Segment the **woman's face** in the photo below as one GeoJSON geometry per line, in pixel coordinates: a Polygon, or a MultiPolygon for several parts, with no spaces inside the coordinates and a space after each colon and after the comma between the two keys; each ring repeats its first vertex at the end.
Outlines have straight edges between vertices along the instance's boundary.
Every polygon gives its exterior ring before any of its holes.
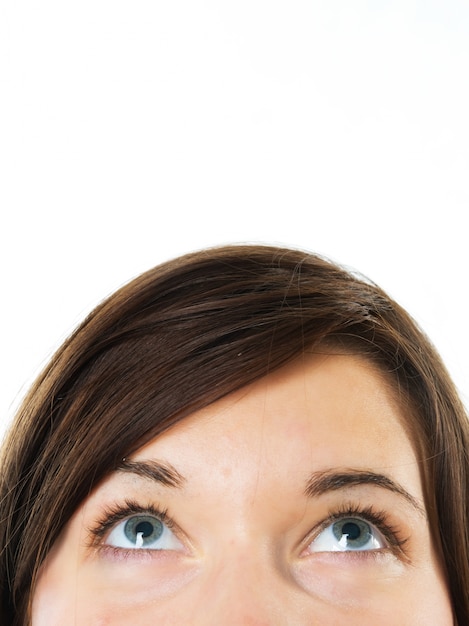
{"type": "Polygon", "coordinates": [[[33,598],[33,626],[175,625],[261,625],[396,626],[450,626],[453,622],[447,588],[427,520],[418,461],[403,424],[405,416],[379,372],[359,357],[333,355],[305,357],[191,416],[132,455],[92,493],[72,518],[43,566],[33,598]]]}

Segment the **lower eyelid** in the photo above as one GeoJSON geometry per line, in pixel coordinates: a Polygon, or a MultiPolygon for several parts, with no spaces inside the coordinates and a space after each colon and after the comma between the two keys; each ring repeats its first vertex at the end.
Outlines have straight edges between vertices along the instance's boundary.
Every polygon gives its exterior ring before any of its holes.
{"type": "Polygon", "coordinates": [[[328,565],[332,567],[343,568],[349,566],[363,567],[376,565],[377,566],[387,566],[392,564],[394,566],[404,560],[399,557],[395,552],[388,548],[383,549],[356,551],[351,550],[342,552],[309,552],[305,551],[301,556],[301,561],[306,564],[309,559],[312,563],[328,565]]]}
{"type": "Polygon", "coordinates": [[[104,544],[96,548],[99,556],[106,560],[114,562],[126,562],[130,560],[142,563],[153,563],[157,561],[163,562],[178,559],[182,555],[178,551],[172,550],[159,550],[140,548],[142,549],[132,549],[120,548],[105,544],[104,544]]]}

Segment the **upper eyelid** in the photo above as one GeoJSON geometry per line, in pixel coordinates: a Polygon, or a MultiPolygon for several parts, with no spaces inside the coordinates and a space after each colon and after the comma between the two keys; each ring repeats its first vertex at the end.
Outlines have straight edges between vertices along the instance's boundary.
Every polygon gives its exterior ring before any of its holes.
{"type": "Polygon", "coordinates": [[[121,505],[117,504],[105,510],[89,529],[89,533],[94,539],[93,543],[99,542],[118,524],[130,518],[135,515],[140,515],[144,514],[152,516],[159,520],[172,530],[176,526],[173,520],[168,514],[166,509],[158,508],[153,505],[142,506],[133,501],[127,501],[121,505]]]}
{"type": "MultiPolygon", "coordinates": [[[[306,483],[304,494],[309,498],[317,497],[333,491],[337,491],[368,486],[380,490],[385,490],[398,496],[409,505],[424,519],[428,519],[426,508],[421,502],[394,479],[385,474],[361,468],[351,468],[343,469],[331,468],[312,473],[306,483]]],[[[124,458],[116,468],[117,472],[132,474],[137,477],[156,482],[162,486],[179,489],[183,487],[187,479],[173,466],[168,462],[151,459],[141,460],[133,460],[124,458]]]]}
{"type": "Polygon", "coordinates": [[[320,496],[335,491],[339,491],[349,489],[369,486],[375,489],[384,490],[397,495],[404,501],[412,506],[413,509],[422,517],[427,521],[427,513],[422,503],[399,484],[388,476],[372,471],[357,469],[349,469],[344,471],[328,470],[313,473],[308,480],[305,489],[305,495],[310,498],[320,496]]]}
{"type": "Polygon", "coordinates": [[[352,519],[359,519],[375,527],[379,530],[381,526],[385,523],[381,513],[371,515],[364,510],[351,508],[342,512],[334,512],[329,514],[329,516],[319,523],[314,530],[316,536],[331,525],[338,521],[349,518],[352,519]]]}

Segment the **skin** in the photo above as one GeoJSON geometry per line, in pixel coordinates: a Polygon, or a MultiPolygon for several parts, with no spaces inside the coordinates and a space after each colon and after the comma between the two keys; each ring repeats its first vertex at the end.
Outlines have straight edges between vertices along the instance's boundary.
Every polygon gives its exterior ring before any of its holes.
{"type": "Polygon", "coordinates": [[[33,598],[32,626],[81,626],[177,624],[206,625],[253,625],[404,626],[452,626],[453,618],[447,587],[425,513],[421,477],[414,447],[403,426],[406,416],[386,381],[375,368],[358,357],[309,355],[195,414],[138,451],[96,489],[73,517],[42,568],[33,598]],[[97,537],[91,532],[109,512],[127,501],[166,511],[174,526],[151,548],[137,548],[122,535],[125,521],[115,521],[97,537]],[[378,525],[367,522],[377,543],[353,551],[347,547],[338,551],[339,542],[329,531],[339,517],[366,519],[371,510],[382,518],[378,525]],[[160,466],[170,471],[172,485],[163,484],[160,466]]]}

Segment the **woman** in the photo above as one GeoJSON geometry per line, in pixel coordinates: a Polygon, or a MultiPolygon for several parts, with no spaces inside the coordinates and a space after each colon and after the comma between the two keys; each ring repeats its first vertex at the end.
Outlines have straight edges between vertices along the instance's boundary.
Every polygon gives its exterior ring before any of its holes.
{"type": "Polygon", "coordinates": [[[143,274],[102,303],[59,350],[26,399],[5,444],[2,462],[2,494],[1,623],[6,625],[233,624],[432,625],[469,624],[468,421],[451,381],[433,347],[406,313],[375,286],[312,254],[267,246],[233,246],[186,255],[143,274]]]}

